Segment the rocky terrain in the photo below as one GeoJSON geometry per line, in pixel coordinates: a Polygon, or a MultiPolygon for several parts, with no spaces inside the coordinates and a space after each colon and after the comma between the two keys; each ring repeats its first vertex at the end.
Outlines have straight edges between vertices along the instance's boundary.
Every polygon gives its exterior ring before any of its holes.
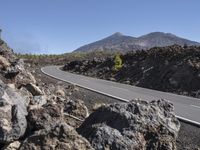
{"type": "MultiPolygon", "coordinates": [[[[89,111],[89,113],[94,112],[94,110],[95,110],[101,106],[103,106],[106,104],[111,104],[119,102],[118,100],[101,94],[96,93],[86,89],[82,88],[75,87],[75,91],[74,89],[73,92],[69,93],[67,92],[70,99],[75,101],[75,100],[79,99],[83,100],[89,111]]],[[[199,147],[200,149],[200,128],[197,126],[192,125],[184,122],[180,122],[181,124],[178,136],[176,143],[177,143],[177,149],[180,150],[198,150],[199,147]]],[[[58,82],[57,80],[47,76],[42,73],[41,74],[40,68],[36,68],[36,73],[35,71],[34,75],[40,84],[40,82],[47,84],[51,84],[58,85],[64,87],[68,87],[69,85],[68,83],[60,82],[61,81],[58,82]]]]}
{"type": "Polygon", "coordinates": [[[149,49],[155,47],[159,47],[170,46],[175,44],[183,46],[185,45],[192,46],[196,45],[200,46],[200,43],[188,40],[177,36],[170,33],[156,32],[154,32],[138,37],[127,36],[122,34],[118,32],[117,32],[112,35],[101,40],[83,46],[75,50],[74,52],[82,52],[101,51],[114,51],[114,52],[118,51],[123,52],[139,50],[145,49],[149,49]]]}
{"type": "Polygon", "coordinates": [[[173,111],[173,106],[169,103],[162,100],[149,102],[133,100],[132,102],[126,103],[121,104],[117,103],[106,106],[100,107],[85,120],[82,125],[78,128],[78,132],[88,139],[92,145],[96,149],[131,149],[135,149],[139,150],[146,149],[176,149],[176,143],[173,139],[177,137],[180,125],[178,121],[174,116],[173,111]],[[165,136],[169,134],[171,136],[165,136]],[[149,117],[149,112],[151,114],[149,117]]]}
{"type": "Polygon", "coordinates": [[[111,57],[113,54],[114,53],[106,52],[102,52],[98,51],[100,52],[87,52],[69,53],[57,55],[41,55],[23,54],[17,54],[17,58],[23,59],[25,63],[28,63],[35,67],[36,66],[40,67],[48,65],[62,65],[66,63],[67,62],[71,61],[78,60],[93,59],[95,57],[100,59],[103,58],[111,57]]]}
{"type": "Polygon", "coordinates": [[[200,98],[200,47],[190,46],[184,46],[172,45],[174,46],[162,47],[156,47],[146,51],[141,51],[131,52],[124,54],[120,55],[122,62],[122,66],[119,70],[115,70],[114,56],[106,59],[97,59],[81,61],[72,61],[67,63],[63,68],[65,70],[88,76],[115,81],[119,82],[148,88],[163,91],[187,95],[195,97],[200,98]]]}
{"type": "MultiPolygon", "coordinates": [[[[118,150],[125,149],[129,150],[136,149],[141,150],[159,149],[176,150],[178,144],[178,149],[187,148],[183,141],[178,136],[180,128],[180,123],[175,116],[174,112],[174,108],[172,104],[164,100],[156,100],[151,102],[147,102],[140,100],[134,100],[128,103],[120,103],[115,100],[109,100],[112,104],[99,104],[92,108],[86,106],[85,100],[90,99],[94,101],[96,97],[87,97],[81,89],[73,85],[60,83],[41,74],[30,65],[23,62],[23,60],[17,59],[13,53],[12,49],[9,48],[6,43],[0,40],[0,73],[1,77],[0,86],[0,147],[3,150],[55,150],[91,150],[96,149],[101,150],[118,150]],[[83,101],[79,98],[85,99],[83,101]]],[[[197,140],[197,145],[191,144],[189,148],[193,148],[199,145],[197,140]]]]}

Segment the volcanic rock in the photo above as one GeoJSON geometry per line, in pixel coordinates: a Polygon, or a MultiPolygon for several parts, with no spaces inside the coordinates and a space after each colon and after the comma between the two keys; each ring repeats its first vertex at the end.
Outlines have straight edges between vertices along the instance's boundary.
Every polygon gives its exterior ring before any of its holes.
{"type": "Polygon", "coordinates": [[[36,84],[36,80],[35,77],[30,73],[32,72],[27,71],[29,70],[25,68],[25,66],[24,61],[20,59],[15,66],[13,70],[15,71],[13,72],[17,72],[18,70],[19,74],[16,76],[15,81],[18,86],[29,84],[32,83],[32,84],[36,84]]]}
{"type": "Polygon", "coordinates": [[[49,103],[48,103],[40,107],[36,107],[33,109],[29,109],[29,112],[27,117],[28,125],[29,132],[31,132],[42,129],[49,129],[56,123],[62,122],[63,118],[63,111],[61,106],[57,104],[49,103]]]}
{"type": "Polygon", "coordinates": [[[11,143],[10,143],[2,148],[2,150],[18,150],[21,144],[19,141],[15,141],[11,143]]]}
{"type": "Polygon", "coordinates": [[[26,118],[27,112],[26,108],[25,99],[18,93],[13,89],[5,85],[4,83],[0,82],[0,143],[8,143],[18,139],[24,135],[27,125],[26,118]]]}
{"type": "Polygon", "coordinates": [[[31,83],[27,84],[26,83],[25,88],[34,96],[38,96],[43,95],[43,93],[38,86],[35,85],[31,83]]]}
{"type": "Polygon", "coordinates": [[[10,66],[10,62],[4,57],[0,55],[0,67],[1,69],[5,69],[10,66]]]}
{"type": "Polygon", "coordinates": [[[79,135],[77,133],[74,129],[74,128],[66,124],[62,123],[63,124],[58,124],[49,129],[46,129],[40,130],[36,132],[25,140],[20,148],[20,150],[26,150],[30,149],[35,150],[78,150],[93,150],[93,149],[90,144],[86,139],[79,135]]]}
{"type": "Polygon", "coordinates": [[[65,102],[64,111],[65,112],[71,115],[73,115],[81,119],[84,119],[89,116],[89,113],[87,108],[82,100],[73,100],[75,101],[71,100],[69,100],[65,102]]]}
{"type": "Polygon", "coordinates": [[[32,104],[30,105],[35,105],[42,106],[47,103],[47,97],[44,95],[38,95],[40,96],[35,96],[31,99],[30,103],[32,104]]]}
{"type": "Polygon", "coordinates": [[[83,121],[89,116],[89,113],[87,108],[82,100],[68,100],[64,102],[64,116],[65,122],[66,122],[71,126],[76,128],[80,126],[83,121]]]}
{"type": "Polygon", "coordinates": [[[0,55],[1,55],[5,58],[10,62],[16,61],[15,60],[16,58],[14,54],[12,49],[8,47],[8,46],[4,41],[0,39],[0,55]]]}
{"type": "Polygon", "coordinates": [[[174,112],[174,108],[172,104],[163,100],[148,102],[139,100],[135,100],[128,103],[117,103],[105,106],[100,107],[87,118],[77,131],[88,140],[95,149],[108,149],[112,150],[123,149],[129,150],[134,149],[159,149],[176,150],[176,140],[180,126],[179,122],[175,116],[174,112]]]}
{"type": "Polygon", "coordinates": [[[200,86],[200,47],[194,46],[185,46],[171,45],[173,46],[161,47],[155,47],[151,49],[144,51],[144,50],[133,52],[129,52],[125,54],[120,55],[122,62],[122,68],[117,71],[113,71],[114,61],[113,57],[108,58],[97,64],[94,60],[76,61],[68,62],[62,69],[72,72],[102,79],[110,80],[118,82],[125,83],[138,86],[161,91],[177,93],[178,94],[187,95],[199,98],[200,96],[199,92],[200,86]]]}
{"type": "Polygon", "coordinates": [[[57,86],[55,92],[56,95],[63,98],[67,95],[65,95],[65,91],[61,86],[57,86]]]}
{"type": "Polygon", "coordinates": [[[33,96],[23,85],[19,90],[20,94],[25,98],[25,102],[26,106],[29,106],[30,102],[33,98],[33,96]]]}

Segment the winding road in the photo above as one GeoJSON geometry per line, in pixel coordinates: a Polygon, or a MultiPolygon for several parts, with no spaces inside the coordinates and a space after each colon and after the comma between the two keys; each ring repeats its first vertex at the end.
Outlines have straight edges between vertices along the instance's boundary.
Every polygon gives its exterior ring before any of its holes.
{"type": "Polygon", "coordinates": [[[175,107],[175,112],[178,118],[185,121],[190,122],[199,126],[200,126],[200,99],[184,96],[174,94],[170,93],[153,90],[134,86],[119,83],[105,80],[88,77],[67,72],[60,70],[58,66],[49,66],[41,68],[41,71],[45,74],[54,78],[79,86],[111,97],[116,98],[122,101],[126,101],[126,102],[136,98],[140,98],[140,99],[149,101],[153,100],[164,99],[169,101],[173,103],[175,107]]]}

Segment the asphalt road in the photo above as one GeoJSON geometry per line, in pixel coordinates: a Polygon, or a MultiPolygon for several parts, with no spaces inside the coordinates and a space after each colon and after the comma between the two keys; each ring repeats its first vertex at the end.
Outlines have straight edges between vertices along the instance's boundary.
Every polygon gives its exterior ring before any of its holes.
{"type": "Polygon", "coordinates": [[[47,67],[40,68],[42,72],[50,76],[66,82],[71,83],[84,88],[103,94],[119,99],[123,101],[128,101],[136,98],[140,98],[140,99],[149,101],[153,100],[164,99],[170,101],[174,104],[175,108],[175,112],[178,118],[187,121],[200,125],[200,99],[184,96],[164,92],[143,88],[138,87],[120,83],[104,80],[88,77],[67,72],[60,70],[58,66],[47,66],[47,67]]]}

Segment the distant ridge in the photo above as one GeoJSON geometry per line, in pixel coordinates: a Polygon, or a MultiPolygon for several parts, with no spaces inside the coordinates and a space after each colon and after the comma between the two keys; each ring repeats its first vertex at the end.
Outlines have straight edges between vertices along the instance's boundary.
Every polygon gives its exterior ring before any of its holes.
{"type": "Polygon", "coordinates": [[[154,47],[161,47],[168,46],[176,44],[181,46],[186,45],[190,46],[194,45],[196,46],[200,46],[200,43],[182,38],[170,33],[158,32],[154,32],[135,38],[137,37],[134,37],[121,34],[123,33],[117,32],[101,40],[85,45],[75,50],[74,52],[82,52],[101,51],[127,51],[144,49],[148,49],[154,47]]]}

